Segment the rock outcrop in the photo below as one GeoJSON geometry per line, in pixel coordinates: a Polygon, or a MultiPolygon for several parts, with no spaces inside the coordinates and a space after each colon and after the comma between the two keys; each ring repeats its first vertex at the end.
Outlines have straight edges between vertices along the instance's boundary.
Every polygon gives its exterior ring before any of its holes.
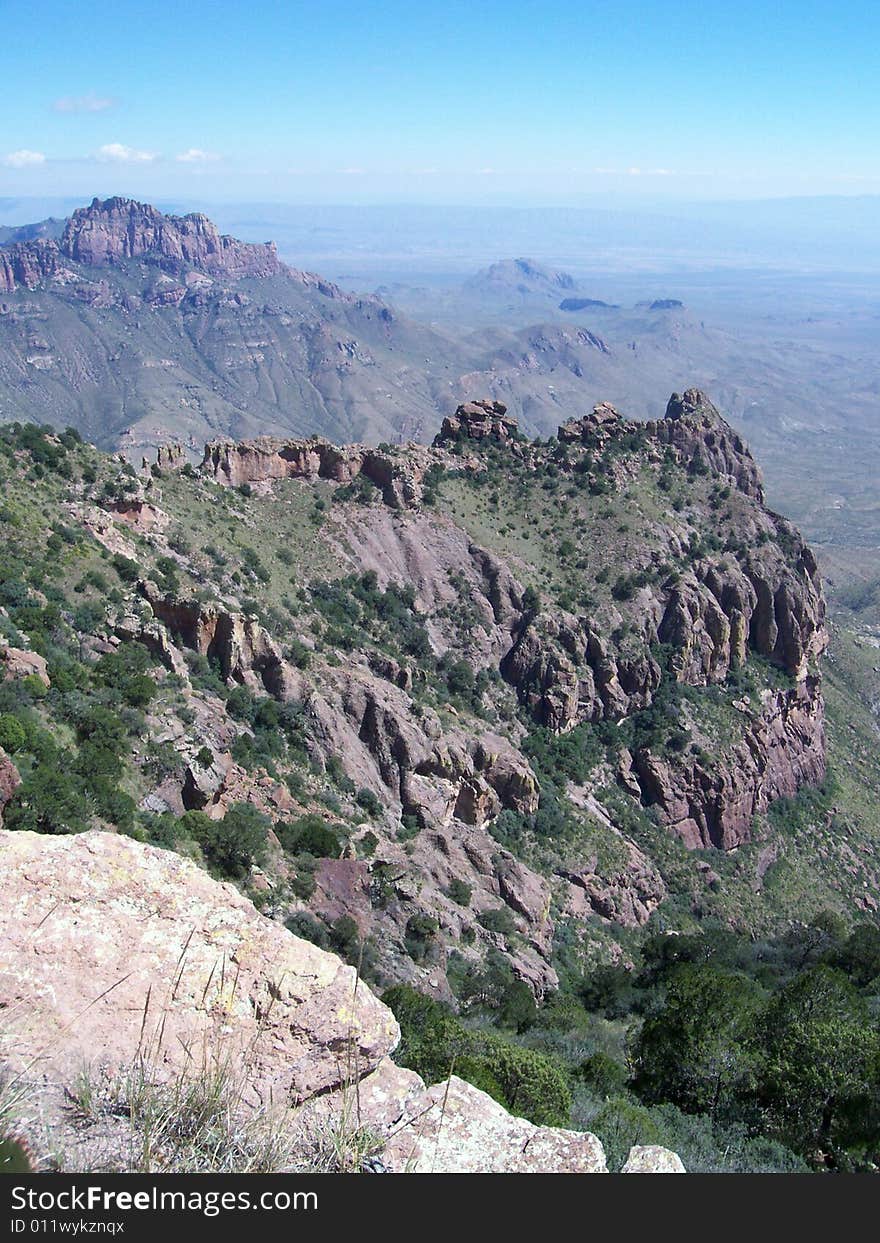
{"type": "MultiPolygon", "coordinates": [[[[606,402],[558,429],[567,453],[555,460],[561,470],[574,470],[579,447],[625,473],[615,442],[621,439],[661,467],[675,460],[688,470],[698,458],[708,472],[741,494],[737,536],[719,555],[694,553],[670,530],[668,555],[682,564],[677,573],[652,572],[663,554],[655,553],[636,596],[637,615],[629,627],[619,625],[626,611],[594,617],[535,607],[508,563],[496,553],[469,543],[466,555],[454,533],[420,510],[421,481],[432,464],[446,465],[443,445],[494,438],[522,449],[500,402],[473,402],[459,407],[437,438],[438,449],[373,450],[313,440],[221,441],[207,445],[201,472],[226,486],[267,485],[278,479],[326,479],[345,487],[363,475],[379,488],[395,520],[371,516],[352,531],[352,555],[384,581],[413,581],[420,611],[428,618],[453,604],[448,575],[464,575],[479,622],[468,635],[468,660],[497,667],[536,723],[561,734],[582,723],[617,722],[650,708],[665,679],[698,688],[724,684],[755,652],[790,675],[792,686],[743,704],[733,744],[707,767],[698,744],[683,754],[665,756],[638,746],[617,775],[622,785],[657,813],[690,846],[730,848],[750,838],[752,822],[773,800],[825,775],[821,690],[813,671],[827,641],[822,594],[815,557],[791,525],[763,507],[759,472],[747,448],[698,389],[671,397],[666,419],[645,425],[629,422],[606,402]]],[[[319,689],[286,664],[276,644],[255,621],[203,604],[147,596],[176,640],[218,662],[224,677],[283,698],[298,695],[304,704],[316,757],[325,764],[339,759],[356,786],[372,789],[427,825],[484,825],[505,808],[531,815],[538,794],[528,765],[510,743],[489,764],[470,743],[441,729],[430,713],[413,713],[413,670],[373,653],[366,669],[331,671],[319,689]]],[[[643,893],[628,874],[587,879],[578,888],[595,913],[627,923],[641,923],[659,898],[647,875],[643,893]]],[[[428,630],[438,656],[449,640],[433,621],[428,630]]]]}
{"type": "Polygon", "coordinates": [[[251,1103],[272,1099],[293,1104],[344,1084],[350,1065],[374,1069],[398,1042],[398,1028],[392,1016],[357,979],[353,969],[259,915],[232,885],[218,883],[188,860],[121,836],[95,831],[68,837],[49,837],[23,832],[0,834],[0,1006],[12,1028],[14,1057],[44,1075],[69,1077],[98,1057],[111,1067],[124,1068],[142,1054],[158,1076],[169,1077],[226,1058],[245,1061],[251,1103]]]}
{"type": "Polygon", "coordinates": [[[743,703],[744,735],[723,756],[677,757],[674,762],[647,751],[637,751],[632,758],[631,772],[636,778],[642,801],[657,808],[662,820],[691,848],[732,848],[750,840],[754,817],[781,797],[793,797],[802,786],[819,784],[825,777],[824,708],[817,677],[808,676],[788,690],[765,691],[758,711],[753,712],[743,703]]]}
{"type": "MultiPolygon", "coordinates": [[[[489,1095],[453,1074],[448,1080],[428,1088],[415,1072],[400,1067],[387,1058],[377,1069],[360,1081],[357,1093],[357,1117],[382,1143],[381,1155],[372,1163],[386,1173],[608,1173],[602,1144],[593,1134],[537,1125],[511,1115],[489,1095]]],[[[621,1173],[686,1172],[677,1154],[659,1146],[633,1147],[621,1173]]],[[[352,1112],[350,1095],[333,1092],[305,1112],[317,1120],[352,1112]]]]}
{"type": "Polygon", "coordinates": [[[689,389],[682,395],[673,393],[668,403],[664,419],[646,423],[647,434],[661,443],[670,446],[687,464],[700,464],[718,474],[731,477],[742,492],[763,504],[764,494],[761,473],[742,437],[725,421],[709,398],[701,390],[689,389]]]}
{"type": "Polygon", "coordinates": [[[570,444],[580,443],[593,444],[606,439],[621,425],[622,417],[613,405],[607,402],[603,402],[594,406],[592,412],[578,420],[570,420],[559,427],[557,431],[557,438],[561,443],[570,444]]]}
{"type": "Polygon", "coordinates": [[[56,243],[50,239],[39,239],[0,248],[0,293],[12,293],[18,286],[33,290],[43,282],[60,274],[63,268],[62,259],[56,243]]]}
{"type": "Polygon", "coordinates": [[[11,680],[29,677],[35,677],[47,688],[51,685],[48,673],[47,661],[36,652],[5,645],[0,645],[0,666],[5,680],[11,680]]]}
{"type": "MultiPolygon", "coordinates": [[[[0,831],[0,1001],[9,1039],[3,1050],[12,1069],[31,1080],[37,1093],[63,1092],[82,1070],[122,1075],[137,1061],[150,1079],[177,1081],[213,1066],[243,1076],[242,1105],[246,1109],[290,1107],[290,1130],[302,1127],[303,1118],[327,1117],[357,1101],[358,1123],[376,1134],[380,1148],[376,1161],[388,1172],[606,1172],[602,1143],[591,1134],[538,1126],[512,1116],[487,1095],[455,1076],[432,1088],[388,1059],[400,1036],[396,1020],[347,965],[263,917],[230,885],[216,882],[194,864],[174,854],[102,831],[54,838],[0,831]]],[[[651,1149],[651,1162],[659,1169],[674,1165],[674,1155],[651,1149]]],[[[640,1170],[648,1163],[631,1157],[640,1170]]]]}
{"type": "Polygon", "coordinates": [[[224,486],[261,485],[284,479],[326,479],[346,485],[362,476],[380,491],[385,502],[393,508],[404,508],[416,504],[421,495],[420,483],[428,462],[420,463],[417,456],[398,460],[388,453],[362,446],[339,447],[317,438],[305,440],[287,440],[262,436],[250,442],[218,441],[206,445],[200,471],[224,486]]]}
{"type": "Polygon", "coordinates": [[[679,1156],[675,1153],[662,1147],[654,1145],[634,1146],[630,1151],[626,1162],[622,1168],[621,1173],[686,1173],[685,1168],[679,1156]]]}
{"type": "Polygon", "coordinates": [[[383,1159],[390,1173],[433,1173],[606,1173],[605,1155],[599,1139],[587,1133],[539,1126],[513,1116],[486,1094],[453,1074],[448,1081],[407,1095],[399,1117],[390,1119],[390,1136],[383,1150],[383,1159]]]}
{"type": "Polygon", "coordinates": [[[88,207],[77,210],[69,219],[59,244],[61,254],[77,262],[97,267],[129,259],[148,258],[174,274],[190,269],[233,280],[249,277],[267,277],[276,275],[283,269],[273,243],[251,244],[221,234],[207,217],[196,213],[181,217],[164,214],[151,206],[128,199],[117,197],[105,200],[94,199],[88,207]]]}
{"type": "Polygon", "coordinates": [[[433,441],[435,447],[453,444],[462,440],[480,440],[490,439],[505,441],[516,440],[518,433],[517,420],[507,416],[507,406],[499,401],[485,399],[468,402],[458,406],[454,414],[444,419],[440,431],[433,441]]]}
{"type": "Polygon", "coordinates": [[[625,846],[627,857],[623,866],[604,874],[597,873],[597,860],[588,860],[586,865],[578,869],[560,869],[559,873],[569,884],[568,910],[575,915],[593,914],[624,927],[633,928],[644,926],[667,895],[667,889],[659,872],[635,845],[627,842],[625,846]]]}
{"type": "Polygon", "coordinates": [[[4,809],[17,790],[21,782],[20,774],[14,763],[4,750],[0,747],[0,826],[2,826],[2,818],[4,809]]]}
{"type": "MultiPolygon", "coordinates": [[[[182,645],[215,662],[226,682],[241,684],[282,699],[289,697],[292,684],[296,684],[296,674],[284,659],[276,643],[254,617],[230,611],[218,604],[202,602],[196,599],[184,600],[165,595],[149,580],[138,584],[140,593],[150,606],[154,615],[182,645]]],[[[163,646],[157,639],[155,647],[148,633],[147,644],[160,655],[164,655],[163,646]]]]}

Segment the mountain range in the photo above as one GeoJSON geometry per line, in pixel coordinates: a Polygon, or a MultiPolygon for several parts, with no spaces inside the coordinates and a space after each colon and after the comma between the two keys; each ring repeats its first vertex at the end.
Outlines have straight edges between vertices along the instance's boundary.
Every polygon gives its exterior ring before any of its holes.
{"type": "Polygon", "coordinates": [[[453,287],[422,289],[399,284],[361,295],[282,261],[273,246],[228,238],[201,214],[169,216],[146,204],[116,198],[95,201],[66,218],[5,231],[0,251],[0,420],[30,419],[75,428],[95,443],[137,459],[144,449],[178,439],[193,453],[211,436],[324,434],[338,441],[395,442],[429,439],[437,420],[476,393],[504,402],[526,433],[547,435],[562,420],[604,398],[641,419],[663,416],[659,394],[695,384],[711,392],[755,445],[765,466],[772,500],[820,541],[871,543],[876,525],[870,497],[876,415],[871,360],[857,336],[848,341],[808,322],[782,339],[755,317],[733,330],[700,318],[669,291],[623,305],[609,301],[593,283],[525,258],[497,262],[453,287]]]}
{"type": "Polygon", "coordinates": [[[0,250],[0,418],[31,417],[74,426],[98,444],[134,450],[176,438],[191,443],[215,434],[245,436],[264,431],[326,434],[343,440],[423,439],[438,415],[475,390],[502,397],[532,428],[546,424],[551,410],[590,373],[596,380],[615,371],[609,350],[595,333],[574,327],[491,331],[457,337],[398,314],[375,295],[359,296],[280,261],[273,245],[244,243],[220,234],[204,215],[166,216],[147,205],[119,198],[97,201],[71,215],[61,231],[49,226],[17,230],[0,250]]]}

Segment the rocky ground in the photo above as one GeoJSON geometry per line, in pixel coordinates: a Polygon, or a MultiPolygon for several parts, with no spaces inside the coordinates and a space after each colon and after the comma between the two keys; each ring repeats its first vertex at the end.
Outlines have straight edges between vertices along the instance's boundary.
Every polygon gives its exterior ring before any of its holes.
{"type": "MultiPolygon", "coordinates": [[[[100,1097],[100,1084],[119,1083],[134,1065],[152,1088],[220,1074],[230,1083],[241,1077],[235,1101],[243,1114],[275,1109],[277,1128],[291,1135],[295,1162],[307,1161],[317,1135],[333,1130],[344,1147],[346,1124],[359,1133],[364,1169],[385,1172],[607,1172],[602,1146],[594,1135],[533,1125],[509,1114],[487,1095],[455,1076],[432,1088],[390,1061],[400,1034],[394,1018],[350,968],[259,914],[233,887],[212,881],[200,868],[169,853],[103,831],[50,839],[27,833],[1,832],[2,946],[0,953],[0,1004],[4,1011],[3,1074],[18,1085],[17,1107],[2,1123],[42,1169],[128,1169],[139,1123],[136,1110],[128,1121],[100,1097]],[[95,1086],[86,1100],[83,1082],[95,1086]]],[[[624,1172],[682,1172],[681,1162],[665,1149],[633,1149],[624,1172]]],[[[174,1163],[171,1140],[152,1154],[152,1169],[174,1163]]]]}

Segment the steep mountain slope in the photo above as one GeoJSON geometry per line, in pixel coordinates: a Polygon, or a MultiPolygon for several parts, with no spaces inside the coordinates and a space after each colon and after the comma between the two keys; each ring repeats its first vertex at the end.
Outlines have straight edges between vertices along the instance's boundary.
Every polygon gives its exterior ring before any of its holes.
{"type": "MultiPolygon", "coordinates": [[[[410,1093],[414,1073],[433,1083],[455,1071],[454,1100],[496,1116],[476,1089],[535,1124],[596,1132],[617,1169],[631,1144],[666,1143],[694,1169],[804,1169],[806,1163],[872,1165],[877,1128],[870,1011],[879,981],[876,680],[869,632],[828,634],[814,557],[791,525],[765,507],[760,473],[745,444],[702,393],[672,396],[661,420],[631,423],[606,404],[563,424],[549,441],[528,441],[501,402],[466,402],[445,419],[432,446],[338,446],[322,439],[212,440],[195,468],[181,446],[166,445],[142,473],[83,444],[76,434],[17,424],[0,432],[0,675],[0,808],[7,841],[28,830],[28,876],[38,875],[39,836],[98,829],[162,846],[237,884],[264,913],[356,967],[392,1008],[404,1035],[379,1094],[410,1093]],[[803,1087],[784,1095],[762,1023],[824,1023],[822,1006],[849,1017],[829,1056],[845,1068],[849,1095],[831,1124],[803,1087]],[[700,1032],[718,1022],[734,1056],[719,1112],[714,1061],[704,1076],[700,1032]]],[[[81,853],[110,894],[98,855],[142,857],[145,875],[162,852],[93,848],[88,834],[81,853]]]]}

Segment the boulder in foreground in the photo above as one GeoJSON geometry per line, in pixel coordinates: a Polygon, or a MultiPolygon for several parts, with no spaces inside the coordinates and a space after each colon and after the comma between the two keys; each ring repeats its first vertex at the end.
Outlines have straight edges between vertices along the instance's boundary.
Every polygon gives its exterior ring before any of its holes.
{"type": "MultiPolygon", "coordinates": [[[[0,830],[0,1009],[4,1016],[6,1065],[31,1085],[39,1113],[73,1151],[78,1142],[64,1113],[48,1103],[68,1093],[83,1068],[115,1076],[140,1063],[157,1082],[172,1082],[226,1065],[246,1079],[240,1101],[248,1111],[277,1107],[293,1134],[315,1124],[333,1127],[354,1102],[358,1128],[372,1136],[373,1161],[389,1172],[607,1172],[601,1141],[589,1133],[542,1127],[511,1115],[488,1095],[455,1076],[432,1087],[390,1060],[400,1034],[394,1015],[344,963],[261,915],[233,886],[216,882],[190,860],[119,835],[97,831],[58,837],[0,830]]],[[[658,1170],[679,1161],[673,1154],[651,1149],[658,1170]]]]}

